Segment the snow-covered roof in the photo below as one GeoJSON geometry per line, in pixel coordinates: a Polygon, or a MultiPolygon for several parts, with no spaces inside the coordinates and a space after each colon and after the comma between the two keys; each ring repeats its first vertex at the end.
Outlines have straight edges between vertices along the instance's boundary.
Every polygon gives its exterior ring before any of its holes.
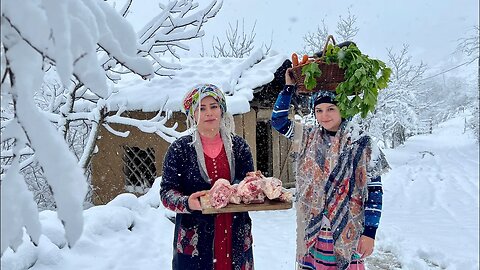
{"type": "Polygon", "coordinates": [[[206,57],[198,58],[182,58],[180,63],[183,69],[175,71],[175,75],[171,78],[158,76],[148,81],[143,80],[137,76],[129,80],[122,80],[115,88],[116,93],[112,94],[107,100],[109,111],[126,110],[139,110],[147,112],[158,111],[167,100],[165,109],[180,111],[182,98],[186,92],[199,83],[211,83],[220,87],[226,95],[228,111],[235,115],[250,111],[249,101],[253,99],[254,89],[273,81],[274,73],[288,57],[284,55],[273,53],[266,55],[259,49],[251,54],[248,58],[210,58],[206,57]]]}

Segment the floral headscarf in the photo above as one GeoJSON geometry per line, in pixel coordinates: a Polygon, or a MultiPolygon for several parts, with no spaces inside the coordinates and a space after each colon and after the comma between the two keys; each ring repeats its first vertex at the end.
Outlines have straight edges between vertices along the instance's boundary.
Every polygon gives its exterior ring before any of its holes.
{"type": "Polygon", "coordinates": [[[210,183],[210,179],[207,172],[204,156],[203,147],[201,143],[200,135],[197,128],[194,117],[194,112],[199,106],[202,99],[209,96],[213,97],[218,103],[222,112],[222,115],[220,123],[220,133],[227,156],[230,168],[231,179],[234,179],[235,168],[234,159],[232,154],[233,148],[232,138],[235,130],[233,117],[227,110],[225,97],[222,91],[216,86],[212,84],[201,84],[194,87],[189,91],[186,94],[183,100],[183,111],[187,117],[187,126],[190,130],[193,137],[191,144],[194,146],[197,154],[197,160],[200,168],[201,168],[200,172],[204,180],[210,183]]]}
{"type": "Polygon", "coordinates": [[[196,86],[191,90],[187,92],[183,100],[183,110],[187,117],[193,117],[194,112],[198,107],[201,100],[205,97],[210,96],[214,98],[218,102],[223,114],[227,109],[226,104],[225,97],[222,91],[216,86],[212,84],[201,84],[196,86]]]}

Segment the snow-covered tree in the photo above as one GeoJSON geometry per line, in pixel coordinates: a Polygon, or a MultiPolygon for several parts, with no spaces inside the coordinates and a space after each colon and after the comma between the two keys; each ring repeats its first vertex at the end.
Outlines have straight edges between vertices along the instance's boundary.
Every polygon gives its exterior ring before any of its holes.
{"type": "Polygon", "coordinates": [[[37,207],[32,194],[28,189],[21,171],[32,164],[37,163],[54,196],[58,215],[65,227],[66,238],[70,247],[82,234],[83,219],[82,212],[87,186],[85,173],[94,150],[99,124],[119,123],[133,125],[141,129],[156,133],[168,140],[173,140],[178,134],[173,127],[165,128],[166,116],[160,114],[149,120],[128,119],[121,116],[122,107],[116,115],[106,115],[106,100],[112,93],[111,83],[121,79],[121,74],[130,73],[149,79],[156,75],[173,76],[171,70],[181,67],[177,64],[163,61],[161,57],[167,53],[177,57],[176,49],[189,49],[183,41],[202,36],[201,25],[217,14],[222,2],[214,0],[201,10],[196,2],[189,0],[170,1],[165,5],[159,4],[159,14],[136,33],[125,18],[133,2],[129,0],[117,12],[108,2],[92,0],[28,0],[24,1],[4,0],[2,4],[1,33],[2,160],[1,181],[1,254],[9,247],[14,250],[21,244],[24,226],[33,243],[37,243],[41,232],[37,207]],[[46,95],[38,95],[40,88],[50,93],[46,95]],[[86,130],[86,134],[78,135],[79,130],[86,130]]]}
{"type": "Polygon", "coordinates": [[[340,15],[339,17],[339,21],[337,23],[337,28],[335,32],[339,38],[340,36],[340,41],[344,41],[351,40],[358,34],[359,29],[356,25],[357,17],[354,15],[352,15],[350,9],[348,9],[348,16],[345,18],[340,15]]]}
{"type": "Polygon", "coordinates": [[[419,121],[418,115],[422,105],[418,97],[422,94],[421,82],[420,80],[426,70],[426,65],[422,62],[417,65],[412,64],[412,59],[408,52],[408,45],[404,45],[398,54],[391,49],[387,49],[388,53],[387,65],[392,69],[389,86],[385,89],[379,92],[376,108],[374,112],[361,121],[365,128],[378,138],[382,139],[387,146],[391,147],[395,147],[403,143],[409,135],[408,132],[414,132],[418,129],[419,121]]]}
{"type": "Polygon", "coordinates": [[[309,32],[305,35],[303,37],[305,44],[303,50],[300,52],[302,53],[311,55],[315,53],[323,50],[325,41],[330,33],[327,25],[324,18],[321,21],[321,26],[317,24],[317,28],[316,31],[310,32],[309,32]]]}
{"type": "MultiPolygon", "coordinates": [[[[464,53],[469,57],[472,62],[476,60],[478,61],[479,60],[480,48],[480,29],[479,25],[477,25],[473,27],[473,31],[474,33],[467,37],[463,38],[459,39],[458,50],[464,53]]],[[[480,61],[478,64],[480,70],[480,61]]]]}
{"type": "MultiPolygon", "coordinates": [[[[316,31],[309,32],[303,37],[305,44],[303,49],[300,53],[311,55],[317,52],[321,52],[323,50],[325,42],[327,38],[330,34],[328,26],[323,18],[320,25],[318,25],[316,31]]],[[[357,18],[348,8],[348,14],[346,18],[345,18],[340,15],[337,24],[335,32],[336,34],[337,42],[350,41],[358,34],[359,29],[356,25],[357,18]]]]}
{"type": "Polygon", "coordinates": [[[479,37],[478,26],[475,26],[475,34],[466,38],[460,39],[457,51],[463,53],[466,57],[466,62],[457,66],[451,67],[422,80],[423,90],[417,95],[417,99],[421,102],[419,113],[420,119],[429,119],[434,125],[445,121],[455,116],[459,113],[467,112],[472,114],[469,120],[465,119],[465,126],[474,130],[478,137],[478,104],[479,94],[478,81],[478,74],[472,81],[470,75],[466,75],[462,72],[455,73],[451,71],[479,60],[479,37]]]}
{"type": "MultiPolygon", "coordinates": [[[[212,50],[211,54],[206,53],[202,42],[202,51],[200,54],[201,57],[209,56],[217,58],[220,57],[228,57],[241,58],[248,57],[255,48],[256,44],[255,45],[256,32],[255,34],[256,21],[253,25],[250,31],[246,31],[245,26],[245,22],[246,21],[242,20],[241,30],[239,27],[239,21],[237,20],[234,27],[230,22],[229,24],[229,28],[225,31],[225,35],[222,39],[218,36],[214,36],[212,39],[212,50]]],[[[272,39],[269,45],[264,44],[263,43],[261,47],[266,51],[265,54],[268,54],[272,45],[272,39]]]]}
{"type": "Polygon", "coordinates": [[[470,63],[471,62],[477,61],[478,72],[477,73],[477,84],[476,95],[471,99],[475,102],[472,103],[472,116],[470,121],[468,121],[467,126],[473,130],[477,137],[477,139],[480,138],[479,125],[479,102],[480,80],[480,29],[478,25],[473,27],[474,33],[469,36],[465,38],[460,39],[458,46],[458,50],[465,54],[468,58],[470,63]]]}
{"type": "Polygon", "coordinates": [[[434,124],[437,124],[445,121],[473,106],[475,99],[472,87],[465,79],[457,76],[443,76],[432,79],[427,80],[424,84],[425,91],[423,96],[421,97],[426,109],[421,112],[422,118],[430,118],[434,124]]]}

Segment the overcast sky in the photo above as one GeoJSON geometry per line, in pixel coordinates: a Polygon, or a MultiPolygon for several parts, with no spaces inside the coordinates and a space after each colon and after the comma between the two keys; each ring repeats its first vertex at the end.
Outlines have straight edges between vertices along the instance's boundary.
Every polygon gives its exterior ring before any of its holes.
{"type": "MultiPolygon", "coordinates": [[[[324,18],[333,35],[340,15],[347,17],[349,7],[352,14],[357,16],[357,25],[360,30],[354,40],[364,53],[384,60],[386,59],[386,48],[392,48],[397,51],[401,49],[403,43],[410,45],[410,52],[416,62],[422,60],[431,67],[438,66],[451,66],[457,63],[461,63],[462,59],[454,58],[453,54],[460,38],[474,35],[473,27],[479,23],[479,0],[397,0],[393,1],[377,0],[346,0],[338,1],[290,0],[224,0],[222,8],[217,16],[205,24],[206,35],[203,40],[206,49],[211,51],[211,42],[214,35],[223,37],[229,23],[234,24],[237,20],[245,22],[246,29],[250,30],[256,20],[256,44],[267,43],[273,38],[272,49],[288,55],[303,48],[304,43],[302,37],[308,32],[314,31],[324,18]]],[[[189,43],[191,47],[190,56],[197,56],[200,50],[200,40],[189,43]]],[[[141,18],[145,18],[146,12],[152,12],[156,9],[143,9],[141,18]]],[[[207,0],[197,1],[204,7],[207,0]]],[[[143,0],[142,3],[153,2],[157,0],[143,0]]],[[[137,19],[139,14],[132,14],[137,19]]]]}

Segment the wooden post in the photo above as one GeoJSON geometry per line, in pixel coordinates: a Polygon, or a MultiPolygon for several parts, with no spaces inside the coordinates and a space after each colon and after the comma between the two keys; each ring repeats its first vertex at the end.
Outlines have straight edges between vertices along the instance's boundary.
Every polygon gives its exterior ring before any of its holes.
{"type": "Polygon", "coordinates": [[[279,160],[280,164],[280,172],[279,176],[283,183],[284,182],[289,182],[288,175],[288,161],[289,163],[288,156],[289,144],[288,140],[284,136],[280,136],[279,140],[280,152],[279,160]]]}
{"type": "Polygon", "coordinates": [[[244,132],[243,134],[244,126],[243,115],[236,115],[234,116],[235,130],[235,134],[244,138],[244,132]]]}
{"type": "Polygon", "coordinates": [[[280,138],[280,134],[274,129],[272,129],[272,159],[273,163],[272,170],[272,176],[280,179],[280,141],[279,143],[280,138]]]}
{"type": "Polygon", "coordinates": [[[256,114],[255,110],[251,109],[250,112],[247,113],[243,115],[243,129],[244,139],[246,140],[250,147],[253,158],[254,166],[255,170],[257,170],[257,165],[256,144],[256,132],[257,134],[256,125],[256,114]]]}

